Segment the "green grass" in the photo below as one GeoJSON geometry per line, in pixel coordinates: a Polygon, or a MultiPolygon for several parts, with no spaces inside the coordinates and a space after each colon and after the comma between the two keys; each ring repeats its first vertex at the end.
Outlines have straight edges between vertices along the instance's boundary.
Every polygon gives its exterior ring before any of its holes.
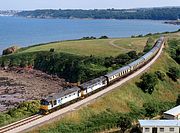
{"type": "MultiPolygon", "coordinates": [[[[76,111],[70,113],[63,117],[62,119],[52,123],[53,124],[48,124],[37,129],[31,132],[42,132],[44,133],[50,131],[49,128],[53,128],[58,130],[58,128],[62,123],[71,123],[69,122],[76,124],[83,122],[83,121],[88,119],[95,115],[99,114],[110,109],[111,111],[116,112],[127,113],[131,111],[130,104],[134,103],[133,104],[133,105],[140,109],[143,105],[144,103],[152,101],[165,102],[175,102],[176,99],[178,94],[180,94],[180,86],[179,82],[176,82],[172,81],[166,74],[165,81],[159,81],[152,95],[145,93],[139,88],[136,86],[136,82],[139,82],[142,74],[137,77],[127,82],[121,86],[116,88],[116,89],[100,98],[90,104],[86,105],[87,106],[82,107],[76,111]]],[[[162,71],[165,73],[167,72],[169,67],[174,66],[180,69],[180,66],[171,58],[167,52],[168,47],[166,44],[166,47],[160,57],[147,71],[148,72],[154,72],[158,70],[162,71]]],[[[128,47],[129,41],[123,41],[123,43],[122,42],[123,39],[119,40],[116,40],[115,43],[119,45],[122,43],[122,45],[128,45],[125,47],[128,47]]],[[[172,34],[168,37],[171,39],[175,37],[172,34]]],[[[176,34],[175,38],[180,38],[180,36],[176,34]]],[[[140,47],[142,45],[138,44],[140,45],[136,47],[140,47]]],[[[68,128],[68,124],[66,125],[68,128]]]]}
{"type": "Polygon", "coordinates": [[[145,38],[131,38],[113,39],[105,39],[87,40],[82,40],[66,41],[51,43],[43,45],[36,46],[32,46],[28,48],[22,49],[19,53],[33,52],[42,51],[48,51],[52,48],[54,48],[56,52],[70,53],[72,54],[89,56],[92,55],[104,57],[109,56],[116,56],[123,53],[126,53],[133,50],[142,51],[144,46],[145,46],[147,39],[147,38],[143,37],[145,38]],[[118,48],[115,46],[111,45],[112,42],[113,43],[118,46],[118,48]]]}

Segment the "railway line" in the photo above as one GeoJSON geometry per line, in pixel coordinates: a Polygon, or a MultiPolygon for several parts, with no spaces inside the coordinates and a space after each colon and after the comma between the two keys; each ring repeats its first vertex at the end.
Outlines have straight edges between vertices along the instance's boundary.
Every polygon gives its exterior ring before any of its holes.
{"type": "Polygon", "coordinates": [[[69,112],[71,112],[75,110],[81,106],[89,103],[100,97],[105,94],[115,89],[123,84],[128,81],[142,73],[146,70],[157,60],[161,53],[164,46],[163,44],[160,49],[156,55],[152,60],[142,67],[130,75],[124,78],[118,82],[88,97],[82,100],[72,104],[57,111],[47,115],[43,116],[38,114],[27,118],[17,122],[11,124],[0,128],[0,133],[15,133],[22,132],[38,125],[40,125],[49,121],[56,118],[56,117],[61,116],[69,112]]]}
{"type": "Polygon", "coordinates": [[[37,114],[32,116],[21,120],[8,125],[0,128],[0,133],[8,132],[9,131],[24,124],[26,124],[30,122],[38,119],[44,116],[37,114]]]}

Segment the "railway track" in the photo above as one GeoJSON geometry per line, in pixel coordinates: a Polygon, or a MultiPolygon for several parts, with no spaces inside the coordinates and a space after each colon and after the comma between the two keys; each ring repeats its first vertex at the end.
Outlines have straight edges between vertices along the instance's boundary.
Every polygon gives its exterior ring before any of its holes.
{"type": "Polygon", "coordinates": [[[4,133],[9,131],[15,128],[28,123],[38,119],[44,116],[37,114],[32,116],[21,120],[8,125],[0,128],[0,133],[4,133]]]}
{"type": "Polygon", "coordinates": [[[76,110],[76,108],[77,108],[83,105],[91,102],[105,94],[120,86],[126,82],[137,76],[142,73],[146,70],[157,60],[161,53],[163,48],[163,46],[162,46],[157,55],[147,64],[140,69],[133,73],[127,77],[116,83],[108,87],[103,90],[88,97],[82,100],[72,104],[57,111],[50,114],[44,116],[42,115],[38,115],[38,114],[24,119],[14,123],[8,125],[0,128],[0,133],[16,133],[21,132],[41,124],[51,120],[59,116],[61,116],[69,112],[76,110]]]}

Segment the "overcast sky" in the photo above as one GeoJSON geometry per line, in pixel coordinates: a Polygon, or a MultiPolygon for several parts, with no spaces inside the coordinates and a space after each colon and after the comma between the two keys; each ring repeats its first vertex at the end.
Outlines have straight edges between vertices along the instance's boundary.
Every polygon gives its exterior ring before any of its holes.
{"type": "Polygon", "coordinates": [[[0,0],[0,10],[22,10],[27,9],[25,10],[38,9],[81,9],[98,9],[115,8],[120,9],[125,8],[129,8],[148,7],[154,7],[173,6],[180,6],[180,0],[0,0]]]}

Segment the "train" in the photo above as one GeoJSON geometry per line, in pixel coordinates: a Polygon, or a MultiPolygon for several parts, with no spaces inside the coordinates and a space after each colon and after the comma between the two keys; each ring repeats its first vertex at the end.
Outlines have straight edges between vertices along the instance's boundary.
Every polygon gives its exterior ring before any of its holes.
{"type": "Polygon", "coordinates": [[[76,86],[65,88],[63,92],[52,94],[41,100],[40,104],[41,104],[40,108],[40,112],[44,114],[47,114],[53,111],[68,105],[68,104],[78,100],[82,99],[107,87],[115,82],[120,80],[125,77],[129,75],[140,68],[146,64],[158,53],[165,41],[165,39],[162,35],[156,42],[151,50],[138,59],[134,61],[129,64],[111,72],[99,77],[89,81],[81,84],[78,86],[76,86]]]}

